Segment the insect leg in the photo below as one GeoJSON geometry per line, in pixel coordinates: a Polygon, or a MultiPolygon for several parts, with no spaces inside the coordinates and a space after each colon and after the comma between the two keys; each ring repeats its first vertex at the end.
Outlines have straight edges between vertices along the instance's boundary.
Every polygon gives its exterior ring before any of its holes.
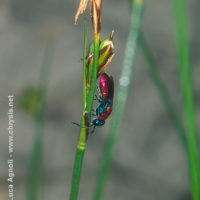
{"type": "Polygon", "coordinates": [[[92,129],[91,134],[93,134],[95,132],[96,126],[94,124],[93,131],[92,129]]]}
{"type": "Polygon", "coordinates": [[[101,102],[102,104],[102,101],[100,97],[99,99],[97,95],[96,94],[94,100],[98,100],[100,104],[101,102]]]}

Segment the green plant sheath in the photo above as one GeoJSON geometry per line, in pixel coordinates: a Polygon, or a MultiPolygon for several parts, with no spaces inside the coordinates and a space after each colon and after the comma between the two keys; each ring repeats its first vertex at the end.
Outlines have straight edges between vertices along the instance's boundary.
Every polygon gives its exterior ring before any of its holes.
{"type": "Polygon", "coordinates": [[[199,168],[198,153],[197,140],[195,122],[194,105],[193,100],[193,96],[191,76],[191,68],[189,56],[189,50],[188,39],[186,19],[185,6],[185,0],[172,0],[172,4],[174,13],[175,26],[176,32],[176,36],[177,50],[179,59],[180,73],[180,78],[183,101],[184,114],[186,129],[186,135],[188,146],[189,161],[189,165],[191,181],[191,191],[193,200],[200,200],[200,183],[199,168]]]}
{"type": "Polygon", "coordinates": [[[99,200],[101,199],[103,190],[111,159],[112,152],[118,131],[119,131],[120,125],[124,111],[125,106],[128,95],[129,88],[131,80],[133,68],[133,64],[135,60],[135,57],[137,41],[140,31],[140,27],[143,10],[143,4],[144,4],[143,0],[136,0],[134,1],[132,0],[131,18],[130,27],[129,33],[126,45],[124,60],[122,66],[122,70],[119,82],[119,87],[116,99],[114,104],[114,108],[113,112],[111,125],[107,141],[103,155],[103,160],[102,160],[99,174],[97,180],[96,189],[95,187],[93,199],[95,200],[99,200]]]}
{"type": "Polygon", "coordinates": [[[90,115],[92,108],[93,104],[93,100],[95,91],[97,75],[98,65],[99,49],[99,35],[95,35],[94,38],[94,61],[92,71],[92,76],[91,81],[90,88],[87,98],[87,102],[86,109],[85,109],[88,114],[88,116],[90,115]]]}

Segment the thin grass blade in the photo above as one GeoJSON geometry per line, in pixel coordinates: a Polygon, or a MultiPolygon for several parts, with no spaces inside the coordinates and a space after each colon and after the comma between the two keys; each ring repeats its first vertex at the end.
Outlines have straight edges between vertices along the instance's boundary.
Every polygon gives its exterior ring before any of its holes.
{"type": "MultiPolygon", "coordinates": [[[[72,177],[72,181],[70,195],[70,200],[76,200],[78,197],[79,186],[81,173],[84,155],[87,141],[88,132],[87,128],[80,128],[80,130],[77,148],[75,157],[74,166],[72,177]]],[[[85,127],[86,126],[84,113],[85,111],[87,98],[86,73],[86,63],[87,43],[87,24],[85,20],[84,22],[84,37],[83,56],[83,108],[81,120],[81,127],[85,127]]]]}
{"type": "Polygon", "coordinates": [[[174,15],[175,26],[176,36],[176,41],[179,63],[180,79],[181,89],[183,101],[184,119],[185,119],[186,135],[188,145],[189,165],[191,184],[191,191],[193,200],[200,200],[200,184],[199,165],[198,154],[197,139],[195,121],[194,103],[193,96],[192,78],[191,73],[191,67],[189,53],[188,35],[187,30],[186,11],[185,4],[185,0],[172,0],[172,4],[174,15]]]}
{"type": "Polygon", "coordinates": [[[108,173],[109,167],[111,160],[113,148],[117,137],[122,119],[126,102],[128,96],[129,88],[131,81],[135,58],[137,42],[139,36],[140,30],[140,26],[142,17],[144,1],[142,0],[132,0],[131,11],[131,15],[130,28],[128,37],[126,45],[125,54],[122,66],[122,71],[120,77],[119,83],[119,87],[116,99],[114,106],[113,116],[106,145],[104,151],[103,155],[103,159],[101,163],[100,171],[98,176],[93,198],[95,200],[100,200],[102,196],[103,190],[105,185],[106,177],[108,173]]]}
{"type": "Polygon", "coordinates": [[[139,43],[140,46],[144,57],[147,64],[148,70],[151,78],[154,84],[157,89],[165,108],[169,116],[179,138],[181,142],[186,153],[186,155],[188,150],[184,127],[177,113],[177,111],[173,102],[171,98],[167,88],[162,80],[159,75],[158,68],[152,54],[150,49],[143,35],[144,34],[140,34],[139,43]]]}
{"type": "Polygon", "coordinates": [[[33,143],[33,149],[30,158],[28,172],[27,180],[26,197],[27,200],[38,200],[43,199],[42,189],[43,185],[43,158],[42,153],[43,145],[43,137],[44,119],[46,96],[46,95],[49,83],[49,80],[51,72],[52,63],[53,55],[55,51],[55,39],[53,38],[49,38],[47,42],[47,46],[46,47],[40,75],[39,85],[38,87],[41,92],[41,100],[40,104],[41,104],[38,109],[34,115],[34,131],[35,133],[33,143]]]}

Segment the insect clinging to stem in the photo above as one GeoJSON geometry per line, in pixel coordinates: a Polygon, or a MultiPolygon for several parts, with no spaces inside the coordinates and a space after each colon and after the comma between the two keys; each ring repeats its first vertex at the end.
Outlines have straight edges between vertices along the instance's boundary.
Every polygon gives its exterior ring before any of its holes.
{"type": "MultiPolygon", "coordinates": [[[[98,99],[99,104],[95,111],[95,114],[92,114],[96,116],[91,122],[89,126],[83,127],[81,128],[89,128],[93,126],[92,134],[97,126],[102,126],[104,125],[106,120],[110,115],[112,111],[112,107],[114,94],[114,82],[112,76],[110,76],[104,72],[100,77],[99,84],[100,91],[99,92],[99,96],[98,98],[96,94],[95,96],[97,101],[98,99]]],[[[73,124],[75,124],[81,127],[79,124],[73,122],[73,124]]]]}

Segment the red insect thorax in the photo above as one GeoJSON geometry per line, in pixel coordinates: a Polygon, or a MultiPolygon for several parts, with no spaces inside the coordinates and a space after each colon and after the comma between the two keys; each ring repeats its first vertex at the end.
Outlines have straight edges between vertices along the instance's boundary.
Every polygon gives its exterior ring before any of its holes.
{"type": "Polygon", "coordinates": [[[112,107],[110,106],[111,107],[107,107],[105,112],[101,113],[98,117],[99,120],[106,120],[111,113],[112,111],[112,107]]]}

